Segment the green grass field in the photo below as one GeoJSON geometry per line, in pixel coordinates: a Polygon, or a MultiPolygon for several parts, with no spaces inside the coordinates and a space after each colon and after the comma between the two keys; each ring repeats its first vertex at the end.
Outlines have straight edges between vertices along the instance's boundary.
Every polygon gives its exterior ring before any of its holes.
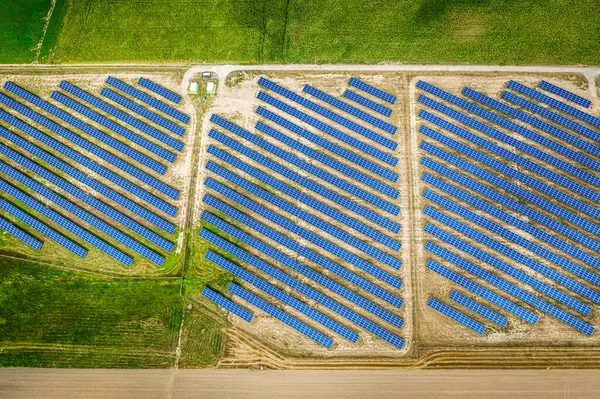
{"type": "Polygon", "coordinates": [[[52,0],[6,0],[2,2],[2,12],[0,12],[0,55],[0,63],[28,63],[32,62],[35,54],[31,49],[36,46],[40,38],[44,25],[43,19],[47,14],[52,0]]]}

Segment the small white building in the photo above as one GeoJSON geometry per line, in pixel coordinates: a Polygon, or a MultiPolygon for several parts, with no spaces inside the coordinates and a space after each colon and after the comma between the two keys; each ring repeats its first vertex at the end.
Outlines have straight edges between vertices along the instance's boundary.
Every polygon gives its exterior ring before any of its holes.
{"type": "Polygon", "coordinates": [[[207,81],[207,86],[206,88],[207,94],[214,94],[216,90],[216,86],[215,82],[211,81],[209,81],[208,83],[207,81]]]}
{"type": "Polygon", "coordinates": [[[188,91],[190,95],[197,95],[199,91],[199,87],[198,82],[192,81],[190,84],[189,89],[188,91]]]}

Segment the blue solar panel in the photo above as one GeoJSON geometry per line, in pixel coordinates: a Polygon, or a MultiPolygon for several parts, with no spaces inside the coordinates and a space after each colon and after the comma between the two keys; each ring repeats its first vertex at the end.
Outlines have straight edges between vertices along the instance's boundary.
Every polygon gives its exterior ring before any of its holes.
{"type": "MultiPolygon", "coordinates": [[[[471,245],[465,243],[460,249],[481,260],[491,265],[501,271],[530,286],[554,299],[587,316],[591,311],[591,307],[553,287],[506,263],[471,245]]],[[[424,213],[428,216],[454,229],[463,235],[471,238],[476,241],[513,259],[513,252],[507,251],[507,247],[448,216],[428,206],[426,206],[424,213]]],[[[517,262],[525,265],[531,269],[554,280],[560,280],[561,283],[571,289],[574,281],[566,278],[563,280],[569,280],[573,283],[564,282],[560,279],[556,277],[556,272],[533,261],[529,258],[523,259],[515,255],[517,262]]],[[[587,294],[587,296],[594,298],[597,294],[585,287],[581,286],[581,291],[587,294]]]]}
{"type": "Polygon", "coordinates": [[[182,97],[174,92],[163,87],[143,77],[139,77],[138,84],[171,101],[176,104],[181,104],[182,97]]]}
{"type": "Polygon", "coordinates": [[[71,176],[126,208],[168,232],[169,234],[173,234],[175,226],[108,187],[91,178],[86,174],[74,168],[56,157],[24,139],[5,129],[0,126],[0,136],[5,138],[22,148],[61,171],[71,176]]]}
{"type": "Polygon", "coordinates": [[[93,137],[114,148],[134,160],[161,174],[165,173],[167,168],[153,159],[108,135],[64,111],[44,100],[30,93],[16,85],[10,82],[6,82],[4,87],[13,93],[66,122],[93,137]]]}
{"type": "MultiPolygon", "coordinates": [[[[184,144],[159,130],[133,117],[117,108],[73,85],[66,81],[60,82],[60,88],[85,101],[97,108],[142,132],[143,132],[178,151],[183,150],[184,144]]],[[[146,147],[171,162],[175,159],[173,154],[126,129],[120,125],[115,123],[106,123],[106,118],[100,119],[106,126],[140,145],[146,147]]],[[[69,102],[67,97],[61,95],[57,92],[53,92],[52,98],[65,104],[71,106],[74,102],[69,102]]],[[[76,111],[80,112],[81,107],[76,111]]]]}
{"type": "MultiPolygon", "coordinates": [[[[577,248],[557,237],[553,236],[529,223],[507,213],[473,196],[462,190],[458,189],[443,181],[425,172],[422,176],[423,181],[447,193],[452,195],[458,199],[479,209],[510,225],[514,226],[550,245],[600,270],[600,259],[594,257],[577,248]]],[[[449,170],[436,167],[438,165],[429,165],[434,162],[427,159],[427,163],[423,163],[440,173],[445,177],[455,181],[462,186],[474,192],[479,192],[493,204],[502,204],[503,201],[498,200],[497,196],[474,181],[456,173],[445,173],[449,170]]]]}
{"type": "Polygon", "coordinates": [[[449,297],[452,300],[462,305],[483,317],[489,320],[502,327],[505,327],[508,322],[507,318],[469,298],[462,294],[456,291],[452,290],[449,297]]]}
{"type": "Polygon", "coordinates": [[[272,316],[305,335],[329,350],[333,344],[333,340],[303,323],[266,302],[248,291],[247,291],[233,283],[231,283],[228,289],[232,294],[236,295],[272,316]]]}
{"type": "MultiPolygon", "coordinates": [[[[594,327],[580,320],[566,312],[518,287],[473,264],[454,254],[434,244],[427,242],[426,249],[458,266],[463,269],[526,303],[538,309],[588,335],[592,334],[594,327]]],[[[426,224],[425,231],[461,250],[470,249],[470,245],[445,232],[430,224],[426,224]]]]}
{"type": "Polygon", "coordinates": [[[402,247],[400,243],[383,234],[363,223],[346,215],[311,197],[274,178],[270,175],[261,171],[217,148],[212,145],[210,145],[207,152],[230,164],[234,168],[244,172],[283,193],[344,224],[379,242],[396,251],[402,247]]]}
{"type": "MultiPolygon", "coordinates": [[[[445,145],[493,168],[509,177],[523,182],[533,188],[541,191],[546,194],[595,218],[600,218],[600,211],[587,204],[553,188],[509,167],[502,163],[493,159],[470,147],[457,142],[428,128],[421,128],[420,132],[440,142],[445,145]]],[[[515,186],[520,193],[526,193],[524,198],[531,198],[531,202],[541,207],[550,207],[555,215],[570,215],[572,219],[566,218],[595,234],[600,234],[600,226],[576,215],[576,214],[561,207],[550,203],[530,192],[515,186]]]]}
{"type": "Polygon", "coordinates": [[[171,216],[175,216],[177,209],[164,201],[136,185],[124,179],[118,174],[113,172],[87,157],[82,155],[77,151],[75,151],[49,136],[34,128],[20,120],[0,110],[0,118],[27,134],[62,154],[70,158],[103,177],[156,207],[171,216]]]}
{"type": "Polygon", "coordinates": [[[600,127],[600,118],[595,117],[571,106],[563,103],[537,91],[532,89],[517,82],[511,80],[508,84],[508,88],[512,89],[520,93],[528,96],[536,100],[547,104],[554,108],[566,113],[583,121],[596,127],[600,127]]]}
{"type": "MultiPolygon", "coordinates": [[[[579,153],[531,130],[527,129],[483,108],[448,93],[424,82],[419,81],[416,86],[427,91],[466,110],[514,132],[518,133],[524,137],[575,161],[597,171],[600,171],[600,163],[584,154],[579,153]]],[[[459,120],[469,126],[477,129],[528,153],[533,156],[537,157],[546,162],[558,162],[554,157],[523,142],[507,135],[481,122],[477,121],[458,112],[454,112],[451,116],[459,120]]],[[[488,103],[507,107],[503,104],[486,96],[482,96],[481,101],[484,97],[488,103]]],[[[581,170],[580,174],[589,177],[594,177],[590,174],[584,174],[581,170]]],[[[563,162],[563,166],[568,167],[569,164],[563,162]]],[[[422,100],[427,100],[426,96],[422,100]]]]}
{"type": "Polygon", "coordinates": [[[149,249],[95,216],[43,186],[17,170],[0,161],[0,170],[7,175],[58,205],[67,211],[75,215],[87,223],[114,239],[160,266],[164,261],[164,257],[149,249]]]}
{"type": "MultiPolygon", "coordinates": [[[[466,96],[482,103],[490,107],[531,125],[564,141],[580,149],[588,152],[596,156],[600,156],[600,147],[587,142],[576,136],[562,130],[551,124],[545,122],[538,118],[483,95],[469,88],[464,88],[462,93],[466,96]]],[[[502,97],[503,98],[529,110],[551,118],[556,122],[562,121],[566,124],[571,125],[563,121],[570,121],[569,120],[555,113],[513,94],[509,92],[503,92],[502,97]]]]}
{"type": "Polygon", "coordinates": [[[55,230],[51,228],[12,204],[0,198],[0,208],[22,222],[46,236],[75,254],[82,258],[87,254],[87,250],[55,230]]]}
{"type": "MultiPolygon", "coordinates": [[[[385,131],[391,134],[395,134],[397,130],[396,127],[365,112],[336,98],[317,89],[309,85],[305,85],[303,89],[304,92],[313,96],[351,115],[385,131]]],[[[343,125],[348,127],[353,125],[353,123],[345,118],[339,116],[339,120],[344,121],[343,125]]]]}
{"type": "MultiPolygon", "coordinates": [[[[566,211],[562,208],[538,196],[492,174],[478,167],[432,145],[424,141],[420,144],[420,148],[478,177],[531,203],[544,209],[552,214],[589,230],[595,234],[598,230],[595,225],[571,212],[566,211]]],[[[572,229],[559,223],[553,222],[551,227],[556,231],[568,236],[576,237],[586,243],[585,245],[591,249],[600,248],[600,244],[580,233],[576,232],[572,229]]],[[[541,214],[528,211],[531,208],[520,207],[527,216],[538,220],[541,214]]]]}
{"type": "Polygon", "coordinates": [[[359,240],[342,230],[326,222],[321,219],[303,211],[299,208],[244,179],[230,172],[213,162],[209,162],[205,168],[215,173],[260,198],[267,201],[294,216],[299,218],[342,241],[358,249],[379,261],[397,269],[401,268],[402,262],[374,247],[359,240]]]}
{"type": "Polygon", "coordinates": [[[0,144],[0,153],[6,156],[26,168],[85,203],[106,215],[149,240],[163,249],[168,251],[172,251],[174,245],[160,236],[125,215],[84,192],[64,179],[60,177],[2,144],[0,144]]]}
{"type": "Polygon", "coordinates": [[[0,229],[6,231],[14,237],[21,241],[27,245],[38,251],[42,248],[43,242],[9,222],[9,221],[1,217],[0,218],[0,229]]]}
{"type": "MultiPolygon", "coordinates": [[[[203,212],[202,219],[210,223],[241,242],[255,249],[277,261],[294,271],[306,277],[346,299],[363,309],[380,318],[395,327],[402,328],[404,321],[399,317],[319,273],[303,265],[270,246],[265,244],[224,221],[207,212],[203,212]]],[[[403,346],[400,339],[372,322],[307,285],[302,283],[218,236],[206,229],[202,229],[199,235],[212,243],[226,250],[242,260],[326,307],[392,344],[403,346]]]]}
{"type": "Polygon", "coordinates": [[[358,334],[343,326],[329,317],[313,309],[304,303],[272,285],[257,277],[231,262],[210,250],[206,253],[205,258],[216,264],[242,280],[254,286],[265,293],[280,301],[334,332],[348,339],[355,344],[358,339],[358,334]]]}
{"type": "Polygon", "coordinates": [[[574,103],[589,109],[592,103],[591,101],[564,89],[546,81],[542,80],[539,85],[539,89],[540,88],[554,94],[564,98],[574,103]]]}
{"type": "MultiPolygon", "coordinates": [[[[470,280],[430,259],[429,258],[426,265],[428,269],[437,273],[451,281],[476,294],[503,309],[515,315],[531,324],[536,324],[538,320],[538,316],[509,301],[497,294],[470,280]]],[[[437,254],[437,248],[441,248],[430,242],[428,242],[425,248],[437,254]]]]}
{"type": "MultiPolygon", "coordinates": [[[[504,158],[510,162],[528,169],[537,174],[583,196],[595,201],[600,201],[600,195],[588,188],[583,186],[574,180],[567,178],[521,156],[517,155],[513,152],[496,145],[491,142],[471,133],[432,114],[421,109],[419,116],[426,120],[439,126],[451,132],[464,139],[504,158]]],[[[420,132],[435,138],[446,139],[442,136],[438,136],[435,131],[431,131],[427,126],[420,126],[420,132]]],[[[489,158],[480,156],[484,163],[489,164],[489,158]]],[[[534,180],[528,180],[534,184],[534,180]]],[[[498,166],[497,162],[492,164],[498,166]]],[[[503,172],[504,168],[500,166],[503,172]]]]}
{"type": "Polygon", "coordinates": [[[5,192],[35,211],[67,230],[121,262],[127,266],[130,266],[133,260],[132,258],[82,228],[65,217],[49,208],[45,205],[19,190],[13,186],[0,179],[0,190],[5,192]]]}
{"type": "Polygon", "coordinates": [[[120,105],[128,109],[166,129],[180,136],[184,136],[185,129],[169,120],[168,120],[128,99],[112,90],[103,88],[101,94],[120,105]]]}
{"type": "Polygon", "coordinates": [[[600,185],[600,178],[594,175],[574,166],[570,163],[561,160],[535,148],[499,131],[473,119],[459,112],[453,110],[424,96],[420,96],[419,101],[429,106],[454,118],[467,125],[475,128],[483,132],[500,141],[504,142],[529,154],[537,158],[546,163],[548,163],[594,185],[600,185]]]}
{"type": "Polygon", "coordinates": [[[395,216],[400,212],[400,208],[378,197],[323,170],[297,157],[289,152],[287,152],[230,122],[214,114],[210,117],[210,121],[248,141],[268,151],[286,162],[295,166],[329,183],[338,187],[352,195],[364,200],[377,207],[395,216]]]}
{"type": "Polygon", "coordinates": [[[397,143],[347,119],[303,97],[298,95],[279,85],[262,77],[258,80],[258,84],[283,96],[334,122],[379,144],[391,150],[396,150],[398,145],[397,143]]]}
{"type": "MultiPolygon", "coordinates": [[[[154,188],[176,199],[178,195],[178,191],[161,182],[152,176],[127,162],[124,161],[89,141],[75,134],[58,124],[25,106],[10,99],[4,103],[18,112],[51,130],[57,134],[114,166],[148,184],[154,188]]],[[[2,111],[0,114],[0,118],[13,125],[12,121],[16,119],[2,111]]]]}
{"type": "Polygon", "coordinates": [[[204,297],[210,300],[225,309],[241,318],[249,323],[251,322],[254,316],[252,313],[219,294],[208,287],[204,287],[202,294],[204,297]]]}
{"type": "Polygon", "coordinates": [[[479,334],[483,334],[486,330],[486,326],[476,321],[453,308],[441,302],[433,297],[429,297],[428,306],[434,309],[448,317],[456,321],[479,334]]]}
{"type": "Polygon", "coordinates": [[[365,153],[390,165],[395,167],[398,162],[397,158],[382,151],[375,146],[372,146],[361,141],[312,117],[309,115],[276,99],[261,91],[258,95],[257,98],[304,122],[325,133],[365,153]]]}
{"type": "Polygon", "coordinates": [[[205,186],[211,188],[219,193],[282,227],[314,244],[336,256],[346,261],[386,283],[398,288],[402,285],[402,281],[396,277],[372,265],[361,258],[338,246],[320,237],[313,233],[298,226],[294,223],[283,217],[242,196],[211,178],[205,180],[205,186]]]}
{"type": "Polygon", "coordinates": [[[370,187],[394,199],[398,198],[399,191],[374,179],[355,169],[351,168],[331,157],[325,155],[299,142],[261,122],[256,123],[256,129],[278,140],[291,148],[312,158],[340,172],[362,184],[370,187]]]}
{"type": "Polygon", "coordinates": [[[317,253],[305,247],[262,224],[248,217],[235,209],[212,196],[207,194],[203,199],[204,203],[233,218],[243,224],[273,240],[310,260],[316,264],[345,279],[358,287],[399,308],[402,306],[403,302],[401,299],[378,286],[352,272],[340,266],[317,253]]]}
{"type": "Polygon", "coordinates": [[[173,118],[186,124],[188,124],[190,120],[189,116],[160,101],[149,95],[115,78],[109,76],[106,82],[110,85],[139,100],[149,105],[173,118]]]}
{"type": "Polygon", "coordinates": [[[389,118],[392,114],[392,110],[366,98],[361,95],[349,90],[345,90],[344,97],[376,112],[389,118]]]}
{"type": "Polygon", "coordinates": [[[235,150],[241,154],[250,158],[266,167],[272,171],[281,175],[336,203],[361,216],[397,234],[400,229],[400,225],[372,211],[367,208],[355,203],[315,182],[312,181],[256,152],[215,130],[212,130],[208,133],[210,138],[217,140],[235,150]]]}
{"type": "Polygon", "coordinates": [[[351,151],[345,149],[303,128],[272,112],[261,106],[259,106],[256,111],[258,115],[262,116],[279,125],[316,144],[340,157],[345,160],[348,160],[366,169],[395,183],[399,177],[397,173],[390,171],[379,165],[351,151]]]}
{"type": "Polygon", "coordinates": [[[348,83],[349,85],[354,87],[365,92],[383,100],[391,104],[395,104],[396,100],[396,97],[379,89],[374,87],[355,78],[351,78],[348,83]]]}

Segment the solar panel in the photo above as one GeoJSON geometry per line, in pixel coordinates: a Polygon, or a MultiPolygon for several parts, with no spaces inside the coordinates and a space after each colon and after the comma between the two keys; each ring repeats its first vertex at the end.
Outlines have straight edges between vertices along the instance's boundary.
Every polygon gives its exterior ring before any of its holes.
{"type": "Polygon", "coordinates": [[[141,76],[138,81],[139,85],[146,88],[176,104],[181,104],[182,97],[172,91],[167,89],[162,86],[147,79],[141,76]]]}
{"type": "Polygon", "coordinates": [[[396,97],[379,89],[374,87],[355,78],[351,78],[348,83],[349,85],[365,92],[383,100],[391,104],[395,104],[396,100],[396,97]]]}
{"type": "MultiPolygon", "coordinates": [[[[600,285],[600,276],[597,275],[563,257],[556,254],[537,244],[518,235],[496,223],[489,220],[431,191],[427,188],[423,194],[423,197],[449,210],[465,219],[482,227],[502,237],[557,265],[590,283],[596,285],[600,285]]],[[[542,273],[564,285],[567,284],[570,288],[579,293],[577,290],[581,290],[581,286],[575,284],[575,282],[566,277],[552,271],[548,268],[542,267],[546,274],[542,273]]],[[[524,260],[526,257],[513,250],[506,247],[500,247],[502,253],[516,260],[524,260]]]]}
{"type": "Polygon", "coordinates": [[[359,94],[350,90],[345,90],[343,95],[344,97],[376,112],[389,118],[392,114],[392,110],[366,98],[359,94]]]}
{"type": "MultiPolygon", "coordinates": [[[[397,128],[389,123],[375,117],[355,107],[319,90],[309,85],[305,85],[303,89],[304,92],[313,96],[361,120],[381,129],[386,132],[392,134],[396,134],[397,128]]],[[[343,124],[351,124],[351,121],[347,120],[346,118],[340,117],[340,119],[345,120],[343,124]]]]}
{"type": "Polygon", "coordinates": [[[0,118],[27,134],[65,156],[79,163],[90,170],[107,179],[131,193],[142,199],[171,216],[175,216],[177,209],[164,201],[136,185],[123,178],[118,174],[109,170],[95,161],[70,148],[58,141],[18,119],[0,110],[0,118]]]}
{"type": "Polygon", "coordinates": [[[205,258],[216,264],[242,280],[250,284],[279,301],[301,313],[325,327],[349,340],[355,344],[358,339],[358,334],[343,326],[329,317],[316,310],[272,285],[257,277],[231,262],[220,256],[211,250],[206,253],[205,258]]]}
{"type": "MultiPolygon", "coordinates": [[[[6,98],[4,103],[23,115],[31,119],[78,146],[136,178],[137,178],[156,189],[176,199],[179,193],[174,189],[161,182],[152,176],[127,162],[124,161],[89,141],[75,134],[58,124],[25,106],[12,100],[6,98]]],[[[0,118],[9,123],[14,124],[15,118],[1,110],[0,118]]]]}
{"type": "Polygon", "coordinates": [[[29,246],[38,251],[42,248],[43,242],[16,226],[11,223],[7,220],[1,217],[0,218],[0,229],[6,231],[11,235],[24,243],[29,246]]]}
{"type": "Polygon", "coordinates": [[[367,280],[329,260],[328,259],[288,238],[261,223],[254,220],[214,197],[206,193],[203,199],[204,203],[223,213],[274,241],[305,257],[316,264],[326,269],[360,288],[393,305],[400,308],[404,302],[401,299],[367,280]]]}
{"type": "MultiPolygon", "coordinates": [[[[566,312],[518,287],[510,283],[450,252],[434,244],[427,242],[426,249],[443,258],[474,275],[530,305],[540,310],[582,332],[588,335],[593,333],[594,327],[580,320],[566,312]]],[[[466,243],[428,223],[425,228],[425,231],[461,250],[470,246],[466,243]]]]}
{"type": "Polygon", "coordinates": [[[245,173],[269,185],[274,189],[283,193],[344,224],[379,242],[396,251],[402,247],[400,243],[381,233],[358,220],[352,218],[319,201],[284,183],[238,159],[210,144],[207,152],[232,166],[232,167],[245,173]]]}
{"type": "Polygon", "coordinates": [[[540,88],[556,95],[557,95],[583,107],[588,108],[590,107],[592,103],[591,101],[564,89],[546,81],[542,80],[539,85],[539,89],[540,88]]]}
{"type": "Polygon", "coordinates": [[[486,330],[486,326],[476,321],[453,308],[441,302],[433,297],[430,297],[428,301],[428,306],[436,310],[446,316],[456,321],[479,334],[483,334],[486,330]]]}
{"type": "Polygon", "coordinates": [[[600,119],[564,103],[521,84],[512,80],[508,84],[508,88],[530,97],[536,100],[547,104],[554,108],[566,113],[583,121],[596,127],[600,127],[600,119]]]}
{"type": "Polygon", "coordinates": [[[225,309],[246,321],[249,323],[251,322],[254,316],[252,313],[231,301],[218,293],[207,287],[204,287],[202,294],[204,297],[210,300],[225,309]]]}
{"type": "Polygon", "coordinates": [[[166,167],[144,154],[132,148],[128,145],[119,141],[64,111],[44,100],[30,93],[11,82],[6,82],[4,87],[11,92],[28,101],[34,105],[66,122],[89,135],[116,149],[125,155],[138,162],[161,174],[166,173],[166,167]]]}
{"type": "MultiPolygon", "coordinates": [[[[464,288],[485,299],[503,309],[515,315],[529,323],[535,325],[538,320],[538,316],[509,301],[497,294],[470,280],[430,259],[429,258],[426,265],[428,269],[433,271],[464,288]]],[[[436,253],[437,246],[429,241],[425,248],[435,253],[436,253]]]]}
{"type": "Polygon", "coordinates": [[[254,184],[230,172],[211,161],[207,164],[206,169],[211,171],[233,183],[247,191],[266,201],[267,201],[293,216],[297,217],[336,238],[348,244],[381,262],[396,269],[400,268],[402,264],[399,260],[368,244],[354,237],[342,230],[325,221],[306,212],[286,201],[274,195],[254,184]]]}
{"type": "Polygon", "coordinates": [[[456,291],[452,290],[450,294],[449,298],[457,303],[462,305],[483,317],[489,320],[502,327],[505,327],[508,322],[507,318],[469,298],[462,294],[456,291]]]}
{"type": "MultiPolygon", "coordinates": [[[[491,265],[497,269],[526,284],[573,309],[587,316],[591,311],[591,307],[553,287],[506,263],[471,245],[465,243],[460,249],[481,260],[491,265]]],[[[424,210],[426,215],[443,224],[474,240],[511,258],[513,254],[509,251],[506,251],[507,247],[448,216],[428,206],[424,210]]],[[[554,280],[561,280],[556,278],[552,270],[536,263],[529,258],[523,259],[515,256],[517,262],[521,263],[533,270],[554,280]]],[[[587,293],[587,287],[582,287],[581,291],[586,293],[590,297],[595,298],[596,294],[592,291],[591,293],[587,293]]],[[[564,281],[559,281],[562,285],[568,285],[564,281]]]]}
{"type": "MultiPolygon", "coordinates": [[[[404,321],[399,317],[319,273],[303,265],[270,246],[265,244],[224,221],[207,212],[203,212],[202,219],[223,231],[246,245],[251,247],[279,262],[290,269],[348,300],[363,309],[380,318],[395,327],[402,328],[404,321]]],[[[279,281],[361,327],[396,346],[402,346],[402,340],[374,323],[311,287],[302,283],[220,237],[206,229],[201,229],[200,236],[279,281]]]]}
{"type": "Polygon", "coordinates": [[[365,153],[394,167],[398,164],[398,159],[382,151],[375,146],[370,145],[354,138],[354,137],[334,128],[327,124],[278,100],[261,91],[258,95],[257,98],[300,120],[329,135],[340,141],[345,143],[365,153]]]}
{"type": "Polygon", "coordinates": [[[110,85],[135,98],[168,115],[173,118],[186,124],[188,124],[190,120],[189,116],[160,101],[149,95],[113,77],[109,76],[106,81],[110,85]]]}
{"type": "Polygon", "coordinates": [[[87,253],[86,249],[80,246],[65,236],[41,222],[27,213],[10,203],[0,198],[0,208],[22,222],[26,224],[75,254],[83,259],[87,253]]]}
{"type": "Polygon", "coordinates": [[[283,160],[331,184],[336,186],[352,195],[364,200],[377,207],[395,216],[400,212],[400,208],[393,204],[378,197],[323,170],[297,157],[289,152],[285,151],[232,123],[214,114],[210,117],[210,121],[248,141],[260,147],[283,160]]]}
{"type": "MultiPolygon", "coordinates": [[[[421,109],[419,116],[426,120],[439,126],[476,145],[504,158],[510,162],[528,169],[568,189],[595,201],[600,201],[600,195],[578,183],[577,181],[567,178],[521,156],[517,155],[513,152],[509,151],[442,119],[421,109]]],[[[442,139],[444,139],[426,126],[422,125],[419,131],[427,135],[431,134],[442,139]]]]}
{"type": "Polygon", "coordinates": [[[328,349],[330,349],[333,344],[333,340],[293,317],[285,313],[261,299],[255,295],[233,283],[231,283],[228,289],[231,293],[245,300],[259,309],[281,321],[301,333],[314,340],[314,341],[328,349]]]}
{"type": "MultiPolygon", "coordinates": [[[[423,181],[439,189],[476,208],[491,215],[509,225],[516,227],[550,245],[600,270],[600,259],[594,257],[586,253],[578,248],[559,238],[552,235],[541,229],[536,227],[489,204],[427,173],[422,174],[423,181]]],[[[438,173],[458,183],[462,187],[466,188],[474,192],[479,192],[493,204],[502,204],[497,200],[496,195],[487,195],[486,191],[482,190],[483,186],[479,187],[474,187],[479,184],[472,180],[462,176],[458,178],[457,174],[447,174],[442,170],[436,168],[438,173]]]]}
{"type": "Polygon", "coordinates": [[[110,237],[145,257],[160,266],[164,261],[164,257],[149,249],[95,216],[43,186],[22,173],[3,162],[0,162],[0,171],[34,191],[48,199],[92,226],[103,232],[110,237]]]}
{"type": "MultiPolygon", "coordinates": [[[[183,143],[175,139],[161,131],[133,117],[117,108],[73,85],[66,81],[60,82],[60,88],[85,101],[108,114],[140,131],[141,131],[176,150],[181,151],[184,147],[183,143]]],[[[116,123],[107,123],[105,119],[95,118],[100,120],[104,123],[112,130],[126,137],[140,145],[146,146],[157,152],[164,158],[170,157],[170,163],[174,160],[175,155],[124,128],[120,125],[116,123]]],[[[64,102],[68,102],[68,97],[62,96],[57,92],[53,92],[52,97],[58,101],[64,102]]]]}
{"type": "Polygon", "coordinates": [[[258,84],[281,95],[330,120],[381,145],[391,150],[396,150],[398,144],[392,140],[382,136],[335,113],[305,98],[300,96],[277,84],[262,77],[258,80],[258,84]]]}
{"type": "Polygon", "coordinates": [[[0,190],[7,193],[30,208],[87,242],[127,266],[131,265],[133,259],[129,256],[95,236],[55,211],[16,188],[12,185],[0,179],[0,190]]]}
{"type": "Polygon", "coordinates": [[[184,136],[185,129],[169,120],[141,106],[110,89],[103,88],[100,94],[133,112],[180,136],[184,136]]]}
{"type": "MultiPolygon", "coordinates": [[[[423,141],[420,146],[421,149],[425,150],[438,157],[488,182],[519,197],[528,202],[540,207],[554,215],[569,221],[596,234],[599,231],[597,226],[589,221],[578,216],[574,213],[567,211],[560,207],[538,196],[492,174],[474,165],[460,159],[451,154],[423,141]]],[[[555,223],[553,227],[556,231],[569,233],[573,229],[563,228],[561,224],[555,223]]],[[[594,242],[589,240],[585,241],[590,245],[597,246],[594,242]]]]}
{"type": "Polygon", "coordinates": [[[217,131],[211,130],[208,136],[224,144],[245,156],[257,162],[271,170],[308,189],[319,195],[324,197],[369,220],[397,234],[400,229],[400,225],[356,203],[351,201],[319,184],[312,181],[256,152],[217,131]]]}
{"type": "Polygon", "coordinates": [[[329,151],[345,160],[348,160],[386,179],[395,183],[399,177],[397,173],[390,171],[376,163],[369,160],[359,155],[323,138],[322,137],[307,130],[272,112],[261,106],[259,106],[256,111],[257,114],[264,117],[273,122],[329,151]]]}
{"type": "Polygon", "coordinates": [[[261,122],[256,123],[256,129],[278,140],[289,147],[318,161],[324,165],[328,166],[349,177],[386,195],[391,198],[396,199],[399,195],[399,191],[374,179],[355,169],[351,168],[331,157],[325,155],[299,142],[261,122]]]}
{"type": "Polygon", "coordinates": [[[396,277],[374,266],[368,262],[346,250],[332,243],[301,227],[287,219],[282,217],[276,213],[271,211],[257,203],[239,194],[209,177],[205,182],[205,186],[210,188],[274,223],[301,237],[336,256],[346,261],[386,283],[391,285],[396,288],[400,288],[402,281],[396,277]]]}

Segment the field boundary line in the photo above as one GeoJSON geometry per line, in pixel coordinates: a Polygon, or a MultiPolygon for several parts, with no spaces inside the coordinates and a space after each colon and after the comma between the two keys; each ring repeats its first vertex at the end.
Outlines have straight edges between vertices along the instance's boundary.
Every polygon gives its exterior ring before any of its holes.
{"type": "Polygon", "coordinates": [[[44,19],[45,23],[42,31],[40,39],[35,47],[36,53],[32,62],[34,64],[38,64],[39,59],[44,40],[54,11],[57,1],[58,0],[51,0],[51,5],[47,15],[44,19]]]}

